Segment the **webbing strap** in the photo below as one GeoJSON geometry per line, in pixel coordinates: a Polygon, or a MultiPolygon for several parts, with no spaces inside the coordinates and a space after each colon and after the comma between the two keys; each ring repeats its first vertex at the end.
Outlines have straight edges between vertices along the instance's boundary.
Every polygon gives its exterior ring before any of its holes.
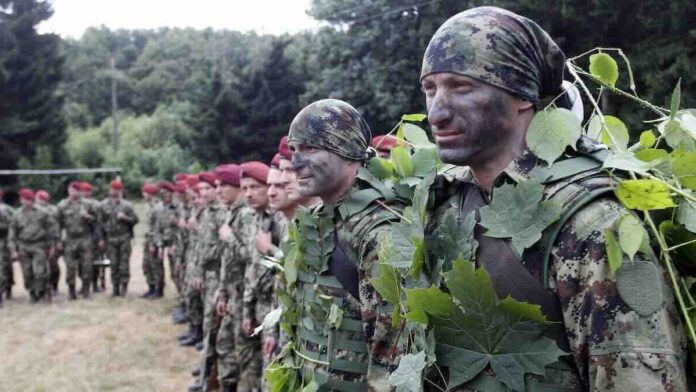
{"type": "Polygon", "coordinates": [[[368,369],[368,364],[366,363],[349,361],[336,358],[332,355],[322,355],[316,352],[308,350],[304,347],[300,347],[300,352],[302,355],[312,360],[319,362],[328,362],[331,364],[327,368],[334,370],[350,373],[361,374],[366,374],[368,369]]]}
{"type": "MultiPolygon", "coordinates": [[[[368,351],[366,342],[361,340],[353,340],[338,336],[336,336],[333,342],[333,348],[340,350],[345,350],[360,353],[367,353],[368,351]]],[[[306,329],[300,326],[297,330],[298,336],[317,345],[328,346],[328,337],[317,334],[306,329]]]]}
{"type": "Polygon", "coordinates": [[[318,372],[307,369],[303,369],[303,375],[305,378],[312,379],[317,382],[320,386],[319,390],[322,391],[328,390],[346,392],[367,392],[367,384],[364,382],[356,382],[331,378],[329,378],[328,374],[318,372]]]}

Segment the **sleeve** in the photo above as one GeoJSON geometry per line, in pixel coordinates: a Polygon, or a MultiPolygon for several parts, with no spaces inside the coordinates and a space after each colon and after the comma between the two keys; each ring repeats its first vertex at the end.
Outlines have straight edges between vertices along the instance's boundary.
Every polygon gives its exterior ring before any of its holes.
{"type": "Polygon", "coordinates": [[[9,224],[8,241],[8,246],[11,253],[15,253],[18,252],[18,243],[17,243],[19,232],[18,234],[17,213],[15,212],[12,217],[9,224]]]}
{"type": "Polygon", "coordinates": [[[568,340],[585,390],[620,391],[686,391],[685,361],[686,357],[686,339],[669,282],[657,258],[650,249],[647,254],[639,252],[631,261],[624,253],[622,266],[612,274],[608,265],[605,241],[605,231],[616,230],[618,220],[628,212],[616,201],[610,197],[600,199],[577,212],[561,230],[552,250],[552,262],[550,268],[550,287],[556,291],[561,303],[568,340]]]}
{"type": "Polygon", "coordinates": [[[389,232],[389,224],[383,224],[372,230],[365,236],[361,253],[361,260],[359,270],[359,287],[361,307],[363,318],[363,328],[368,341],[368,347],[370,354],[370,364],[367,375],[368,389],[372,391],[389,391],[389,375],[398,365],[398,359],[406,352],[405,339],[399,340],[399,334],[392,326],[392,316],[389,304],[380,296],[371,283],[371,279],[378,277],[379,273],[378,256],[379,241],[389,232]]]}
{"type": "Polygon", "coordinates": [[[244,277],[243,306],[243,319],[254,320],[256,316],[255,309],[257,298],[256,291],[255,289],[258,282],[259,267],[259,263],[251,262],[245,269],[244,277]]]}
{"type": "Polygon", "coordinates": [[[125,207],[123,211],[126,218],[125,221],[132,226],[137,225],[135,224],[139,223],[139,219],[133,208],[133,207],[129,202],[125,207]]]}
{"type": "Polygon", "coordinates": [[[10,208],[3,205],[1,206],[0,207],[0,232],[7,232],[9,229],[12,217],[11,209],[10,208]]]}
{"type": "Polygon", "coordinates": [[[165,228],[166,223],[164,217],[164,212],[159,208],[152,212],[154,213],[153,220],[154,225],[153,232],[153,241],[156,247],[161,247],[164,245],[164,238],[166,227],[165,228]]]}

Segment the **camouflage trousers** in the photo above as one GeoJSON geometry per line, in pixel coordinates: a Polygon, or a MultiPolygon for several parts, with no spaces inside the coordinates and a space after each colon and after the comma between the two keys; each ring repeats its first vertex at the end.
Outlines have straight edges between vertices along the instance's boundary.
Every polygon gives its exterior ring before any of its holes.
{"type": "Polygon", "coordinates": [[[92,281],[93,243],[92,238],[74,238],[65,240],[65,248],[63,254],[64,261],[66,266],[66,281],[69,286],[75,286],[75,277],[78,271],[83,284],[87,289],[92,281]]]}
{"type": "Polygon", "coordinates": [[[186,286],[187,282],[186,275],[186,265],[187,257],[190,253],[186,244],[185,241],[177,244],[174,254],[174,262],[171,268],[171,276],[177,290],[177,304],[186,310],[186,286]]]}
{"type": "Polygon", "coordinates": [[[121,284],[126,284],[129,282],[130,276],[129,264],[132,248],[130,236],[125,236],[120,238],[109,238],[106,243],[106,255],[110,261],[111,277],[112,285],[116,287],[121,284]]]}
{"type": "Polygon", "coordinates": [[[202,351],[200,379],[204,391],[207,391],[208,382],[208,378],[211,374],[216,363],[216,344],[218,329],[220,325],[220,321],[216,314],[215,305],[215,298],[219,285],[219,274],[217,270],[209,270],[205,271],[204,286],[204,312],[203,325],[204,347],[202,351]]]}
{"type": "Polygon", "coordinates": [[[48,261],[49,275],[49,284],[53,287],[57,287],[59,283],[60,277],[60,269],[58,261],[59,257],[58,253],[53,255],[49,255],[48,261]]]}
{"type": "Polygon", "coordinates": [[[236,343],[240,340],[242,313],[242,307],[243,285],[241,281],[227,289],[229,296],[227,304],[226,313],[222,319],[217,338],[216,346],[216,350],[218,358],[218,372],[220,380],[220,384],[224,387],[238,384],[239,380],[240,370],[236,349],[236,343]]]}
{"type": "Polygon", "coordinates": [[[41,296],[44,294],[48,284],[48,244],[41,242],[35,243],[20,243],[18,249],[24,282],[26,290],[37,296],[41,296]]]}
{"type": "Polygon", "coordinates": [[[146,238],[143,251],[143,272],[146,278],[147,284],[154,287],[164,286],[164,262],[163,258],[158,258],[156,254],[150,251],[153,244],[150,238],[146,238]]]}
{"type": "MultiPolygon", "coordinates": [[[[191,257],[189,257],[188,262],[185,267],[184,275],[185,277],[185,291],[186,311],[190,322],[193,327],[201,326],[203,322],[203,304],[201,292],[194,287],[194,282],[196,274],[196,266],[191,257]]],[[[192,251],[188,253],[192,256],[192,251]]]]}
{"type": "Polygon", "coordinates": [[[1,295],[14,284],[12,265],[12,261],[10,257],[10,253],[5,238],[0,241],[0,295],[1,295]]]}

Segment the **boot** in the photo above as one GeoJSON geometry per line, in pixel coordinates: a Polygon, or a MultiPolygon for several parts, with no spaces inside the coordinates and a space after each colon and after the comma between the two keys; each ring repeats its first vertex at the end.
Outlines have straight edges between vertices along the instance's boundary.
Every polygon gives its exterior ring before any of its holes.
{"type": "Polygon", "coordinates": [[[199,343],[202,342],[203,338],[202,330],[202,326],[198,326],[194,327],[191,335],[186,339],[181,341],[180,345],[184,347],[189,347],[194,346],[199,343]]]}
{"type": "Polygon", "coordinates": [[[163,285],[158,285],[153,294],[153,295],[150,296],[149,299],[159,299],[163,297],[163,285]]]}
{"type": "Polygon", "coordinates": [[[6,299],[11,300],[12,298],[12,287],[10,286],[6,289],[5,293],[6,299]]]}
{"type": "Polygon", "coordinates": [[[177,317],[173,319],[173,323],[176,325],[184,324],[188,322],[188,317],[182,312],[177,317]]]}
{"type": "Polygon", "coordinates": [[[181,334],[180,333],[177,337],[178,342],[182,342],[189,339],[193,334],[194,332],[194,327],[191,325],[189,325],[189,329],[181,334]]]}
{"type": "Polygon", "coordinates": [[[121,283],[121,287],[120,292],[122,297],[126,297],[127,291],[128,283],[121,283]]]}
{"type": "Polygon", "coordinates": [[[0,308],[4,307],[3,306],[3,298],[1,293],[0,295],[0,308]]]}
{"type": "Polygon", "coordinates": [[[116,283],[114,283],[112,289],[112,297],[116,297],[120,296],[120,285],[116,283]]]}
{"type": "Polygon", "coordinates": [[[191,375],[194,377],[198,377],[200,374],[201,368],[199,364],[192,369],[191,375]]]}
{"type": "Polygon", "coordinates": [[[140,298],[145,298],[145,299],[149,298],[155,294],[155,286],[153,285],[149,285],[149,287],[148,291],[141,295],[140,298]]]}
{"type": "Polygon", "coordinates": [[[89,282],[84,282],[80,292],[83,298],[85,299],[89,298],[90,288],[89,282]]]}
{"type": "Polygon", "coordinates": [[[204,348],[204,343],[201,341],[195,345],[195,349],[199,352],[201,352],[204,348]]]}
{"type": "Polygon", "coordinates": [[[69,285],[69,300],[75,300],[77,299],[76,294],[75,286],[76,285],[73,284],[69,285]]]}
{"type": "Polygon", "coordinates": [[[30,294],[30,302],[31,304],[35,304],[39,301],[38,296],[35,291],[31,291],[30,294]]]}

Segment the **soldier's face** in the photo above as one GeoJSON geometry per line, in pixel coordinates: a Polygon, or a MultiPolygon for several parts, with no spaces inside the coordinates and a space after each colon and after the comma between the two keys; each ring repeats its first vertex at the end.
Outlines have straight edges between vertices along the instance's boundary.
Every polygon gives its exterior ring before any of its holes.
{"type": "Polygon", "coordinates": [[[20,202],[23,208],[31,208],[34,204],[34,200],[25,198],[20,198],[20,202]]]}
{"type": "Polygon", "coordinates": [[[338,155],[326,150],[320,149],[304,144],[291,141],[289,147],[293,153],[292,163],[297,175],[300,194],[305,197],[317,196],[323,199],[332,199],[335,193],[341,189],[346,181],[353,181],[356,175],[349,162],[338,155]]]}
{"type": "Polygon", "coordinates": [[[116,190],[112,189],[111,191],[110,189],[110,197],[115,200],[117,200],[121,198],[121,194],[122,194],[120,190],[116,190]]]}
{"type": "Polygon", "coordinates": [[[69,187],[68,190],[68,194],[71,199],[77,199],[81,198],[81,191],[78,190],[73,187],[69,187]]]}
{"type": "Polygon", "coordinates": [[[460,165],[481,166],[492,160],[508,147],[515,131],[522,101],[501,89],[465,76],[452,73],[439,73],[426,76],[422,81],[422,90],[425,95],[428,117],[441,159],[445,162],[460,165]]]}
{"type": "Polygon", "coordinates": [[[260,182],[254,178],[246,177],[242,177],[240,181],[240,187],[249,206],[257,210],[264,210],[268,205],[268,197],[267,193],[268,189],[267,185],[260,182]]]}
{"type": "Polygon", "coordinates": [[[216,188],[210,184],[206,182],[198,182],[198,189],[200,197],[202,198],[205,204],[213,202],[216,196],[216,188]]]}
{"type": "Polygon", "coordinates": [[[296,172],[295,171],[290,160],[285,159],[281,159],[279,165],[280,173],[280,181],[285,184],[285,189],[286,195],[289,201],[294,202],[298,202],[302,197],[299,192],[299,186],[296,172]]]}
{"type": "Polygon", "coordinates": [[[160,190],[160,196],[162,200],[165,204],[170,204],[172,201],[172,193],[166,190],[162,190],[161,192],[160,190]]]}
{"type": "Polygon", "coordinates": [[[219,201],[225,204],[231,205],[236,202],[240,192],[240,188],[232,185],[220,183],[217,188],[217,192],[219,201]]]}
{"type": "Polygon", "coordinates": [[[279,169],[271,168],[269,171],[267,180],[268,188],[267,194],[268,194],[269,205],[272,209],[277,211],[288,207],[290,203],[285,188],[285,183],[281,179],[282,174],[279,169]]]}

